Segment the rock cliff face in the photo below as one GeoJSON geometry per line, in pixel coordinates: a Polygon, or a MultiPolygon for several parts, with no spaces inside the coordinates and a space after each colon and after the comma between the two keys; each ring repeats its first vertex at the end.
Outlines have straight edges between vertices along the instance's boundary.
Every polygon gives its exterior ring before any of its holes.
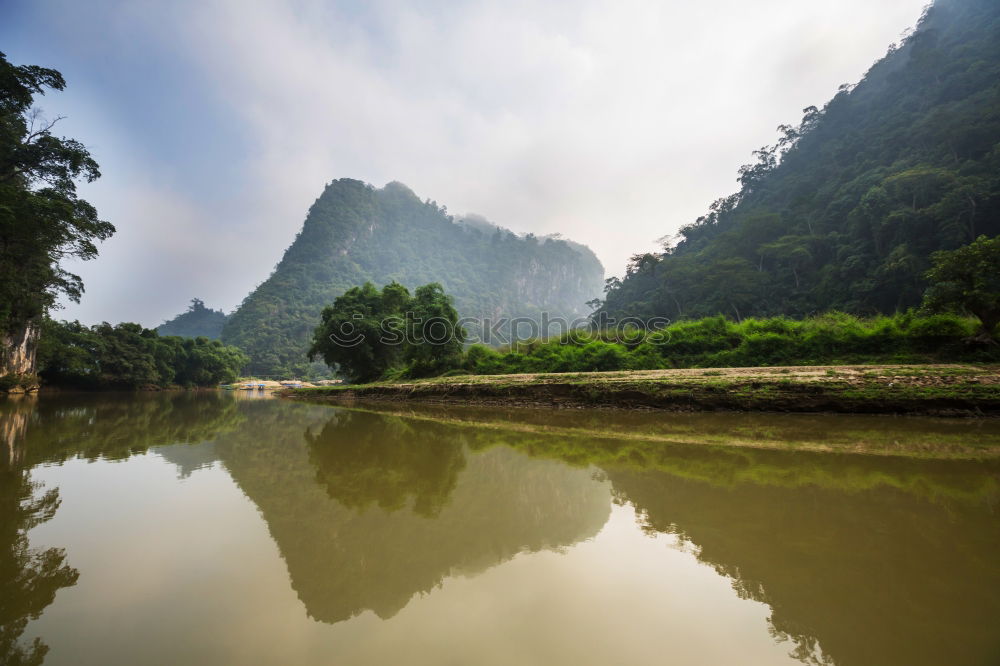
{"type": "Polygon", "coordinates": [[[0,390],[21,390],[35,387],[33,379],[36,372],[36,355],[39,333],[38,327],[33,324],[29,324],[13,333],[7,332],[0,334],[0,378],[29,378],[26,383],[19,380],[16,386],[6,387],[0,384],[0,390]]]}
{"type": "Polygon", "coordinates": [[[250,372],[262,375],[300,373],[307,368],[306,351],[323,307],[349,288],[371,281],[379,287],[394,280],[410,288],[431,282],[440,282],[463,317],[490,318],[540,317],[542,313],[570,319],[588,314],[586,302],[600,295],[603,285],[603,267],[588,247],[559,239],[519,236],[480,218],[456,219],[432,201],[422,201],[404,185],[393,182],[380,189],[356,180],[344,179],[331,182],[310,209],[302,228],[269,278],[254,290],[228,319],[222,332],[222,341],[242,347],[251,357],[250,372]]]}

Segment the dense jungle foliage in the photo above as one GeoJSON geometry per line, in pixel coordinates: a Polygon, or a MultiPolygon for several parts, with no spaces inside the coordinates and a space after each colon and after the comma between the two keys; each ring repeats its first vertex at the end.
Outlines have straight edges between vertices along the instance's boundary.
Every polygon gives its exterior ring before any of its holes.
{"type": "Polygon", "coordinates": [[[433,282],[440,283],[453,298],[456,309],[464,317],[538,316],[542,311],[571,319],[588,313],[584,303],[600,294],[604,268],[588,248],[556,238],[521,237],[479,219],[457,220],[432,201],[421,202],[412,191],[397,182],[378,189],[356,180],[342,179],[330,183],[311,208],[302,228],[269,278],[254,290],[226,322],[221,340],[245,350],[252,359],[247,371],[259,375],[307,375],[318,370],[306,363],[306,354],[323,308],[349,289],[368,282],[383,284],[395,281],[410,288],[433,282]]]}
{"type": "Polygon", "coordinates": [[[96,208],[77,196],[77,180],[91,182],[100,176],[98,165],[81,142],[53,134],[60,117],[46,117],[33,106],[38,95],[65,89],[65,80],[58,71],[37,66],[12,64],[0,52],[0,376],[29,373],[31,369],[13,358],[15,350],[32,347],[39,322],[62,295],[77,302],[83,292],[82,279],[62,268],[61,259],[89,260],[97,256],[96,243],[109,237],[116,231],[111,224],[99,219],[96,208]]]}
{"type": "Polygon", "coordinates": [[[370,283],[349,290],[335,300],[334,304],[323,310],[320,324],[314,332],[309,358],[319,357],[353,382],[371,381],[388,375],[418,377],[441,374],[460,365],[465,332],[458,322],[458,314],[440,284],[433,283],[418,287],[412,296],[404,286],[394,282],[379,290],[370,283]]]}
{"type": "Polygon", "coordinates": [[[699,367],[745,367],[775,365],[825,365],[865,363],[1000,362],[1000,346],[973,338],[980,325],[976,319],[950,314],[918,316],[911,313],[863,318],[836,312],[798,320],[783,318],[748,318],[738,323],[721,316],[678,322],[656,332],[609,331],[598,333],[579,330],[555,340],[525,342],[510,348],[498,350],[475,344],[467,350],[463,368],[473,374],[489,374],[609,371],[699,367]]]}
{"type": "Polygon", "coordinates": [[[754,152],[757,162],[739,169],[740,191],[711,205],[710,212],[665,242],[664,252],[635,256],[623,280],[608,279],[602,311],[611,316],[663,316],[676,319],[724,314],[737,320],[753,316],[804,316],[833,309],[865,315],[898,311],[920,303],[932,253],[968,244],[979,236],[1000,234],[1000,4],[994,0],[937,0],[925,13],[915,31],[874,65],[856,86],[844,85],[822,109],[808,107],[800,126],[780,125],[778,142],[754,152]]]}
{"type": "Polygon", "coordinates": [[[213,339],[218,339],[221,335],[222,328],[226,320],[226,315],[220,310],[214,310],[206,307],[202,299],[194,298],[186,312],[182,313],[158,326],[155,330],[162,336],[176,336],[193,338],[202,337],[213,339]]]}
{"type": "Polygon", "coordinates": [[[39,375],[45,384],[85,389],[129,389],[176,386],[193,387],[213,386],[236,379],[247,358],[239,349],[202,337],[194,339],[160,335],[135,323],[122,323],[115,326],[105,323],[90,327],[74,322],[61,322],[45,320],[38,352],[39,375]]]}
{"type": "Polygon", "coordinates": [[[982,236],[971,244],[951,251],[939,251],[932,255],[933,266],[925,276],[931,284],[924,296],[923,307],[929,311],[968,312],[977,317],[981,324],[981,334],[985,341],[992,340],[1000,321],[1000,236],[992,239],[982,236]]]}

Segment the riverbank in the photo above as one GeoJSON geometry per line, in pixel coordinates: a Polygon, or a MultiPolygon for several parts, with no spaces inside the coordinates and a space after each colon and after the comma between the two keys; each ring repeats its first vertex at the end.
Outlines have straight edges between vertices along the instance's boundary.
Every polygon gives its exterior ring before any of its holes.
{"type": "Polygon", "coordinates": [[[349,403],[362,400],[574,408],[652,409],[676,411],[739,411],[916,414],[942,416],[1000,416],[1000,366],[946,364],[942,365],[896,365],[808,366],[664,370],[553,374],[475,375],[346,386],[294,389],[278,392],[286,398],[320,402],[349,403]]]}

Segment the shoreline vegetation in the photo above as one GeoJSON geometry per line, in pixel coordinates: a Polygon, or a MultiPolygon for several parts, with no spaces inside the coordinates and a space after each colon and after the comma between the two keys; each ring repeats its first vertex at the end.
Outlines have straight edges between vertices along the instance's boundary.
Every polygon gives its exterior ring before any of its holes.
{"type": "MultiPolygon", "coordinates": [[[[799,319],[785,317],[749,318],[736,322],[721,315],[674,322],[661,329],[647,330],[624,328],[597,331],[575,330],[557,338],[524,341],[498,350],[476,343],[467,349],[461,368],[471,374],[484,375],[705,368],[744,368],[773,366],[930,365],[943,363],[1000,364],[1000,345],[992,334],[983,334],[976,318],[950,313],[932,314],[910,311],[863,318],[842,312],[829,312],[799,319]]],[[[394,376],[391,367],[383,378],[414,378],[424,376],[404,368],[401,376],[394,376]]]]}
{"type": "Polygon", "coordinates": [[[343,404],[374,401],[440,404],[636,410],[896,414],[966,417],[1000,417],[1000,365],[940,364],[934,365],[867,365],[673,369],[669,370],[452,376],[417,380],[282,390],[277,395],[297,400],[343,404]]]}

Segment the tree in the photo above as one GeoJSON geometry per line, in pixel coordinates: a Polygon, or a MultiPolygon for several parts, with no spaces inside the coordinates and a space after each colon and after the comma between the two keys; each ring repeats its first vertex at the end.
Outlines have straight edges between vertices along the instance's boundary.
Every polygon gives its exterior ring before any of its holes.
{"type": "Polygon", "coordinates": [[[323,310],[320,325],[315,329],[309,359],[322,358],[329,366],[338,366],[341,373],[353,382],[366,382],[378,379],[394,369],[402,369],[411,376],[425,376],[440,373],[459,366],[462,361],[462,345],[466,334],[458,324],[458,314],[440,284],[434,283],[418,287],[413,297],[404,286],[394,282],[379,290],[370,283],[350,289],[323,310]]]}
{"type": "Polygon", "coordinates": [[[462,348],[466,333],[458,323],[458,314],[452,303],[452,298],[445,294],[441,285],[436,282],[416,288],[414,297],[408,304],[407,326],[409,333],[403,357],[409,362],[411,376],[428,376],[442,373],[462,364],[462,348]]]}
{"type": "Polygon", "coordinates": [[[391,283],[380,291],[367,281],[363,286],[349,289],[321,312],[321,324],[314,330],[312,346],[309,351],[309,359],[322,358],[330,367],[337,366],[346,377],[355,382],[371,381],[381,376],[390,368],[399,364],[402,356],[404,309],[411,297],[407,289],[397,283],[391,283]]]}
{"type": "Polygon", "coordinates": [[[923,304],[926,309],[934,311],[951,310],[963,310],[975,316],[980,320],[984,334],[992,338],[1000,321],[1000,235],[991,239],[981,235],[973,243],[952,251],[940,251],[932,255],[933,267],[925,274],[931,284],[924,296],[923,304]]]}
{"type": "Polygon", "coordinates": [[[88,328],[77,322],[57,322],[47,318],[42,323],[42,333],[38,351],[39,376],[48,384],[95,389],[133,389],[148,386],[211,386],[234,381],[249,359],[241,350],[204,337],[188,338],[160,335],[135,323],[123,323],[113,326],[106,323],[88,328]]]}
{"type": "Polygon", "coordinates": [[[36,342],[40,320],[62,294],[77,302],[83,292],[82,279],[60,267],[61,260],[70,257],[89,261],[97,255],[96,242],[107,239],[116,231],[110,223],[100,220],[94,207],[76,195],[76,180],[91,182],[100,176],[98,165],[79,141],[53,136],[52,131],[59,119],[45,120],[39,110],[33,108],[34,97],[50,90],[63,90],[66,82],[58,71],[31,65],[15,66],[0,52],[0,335],[2,339],[0,375],[33,373],[36,342]]]}

